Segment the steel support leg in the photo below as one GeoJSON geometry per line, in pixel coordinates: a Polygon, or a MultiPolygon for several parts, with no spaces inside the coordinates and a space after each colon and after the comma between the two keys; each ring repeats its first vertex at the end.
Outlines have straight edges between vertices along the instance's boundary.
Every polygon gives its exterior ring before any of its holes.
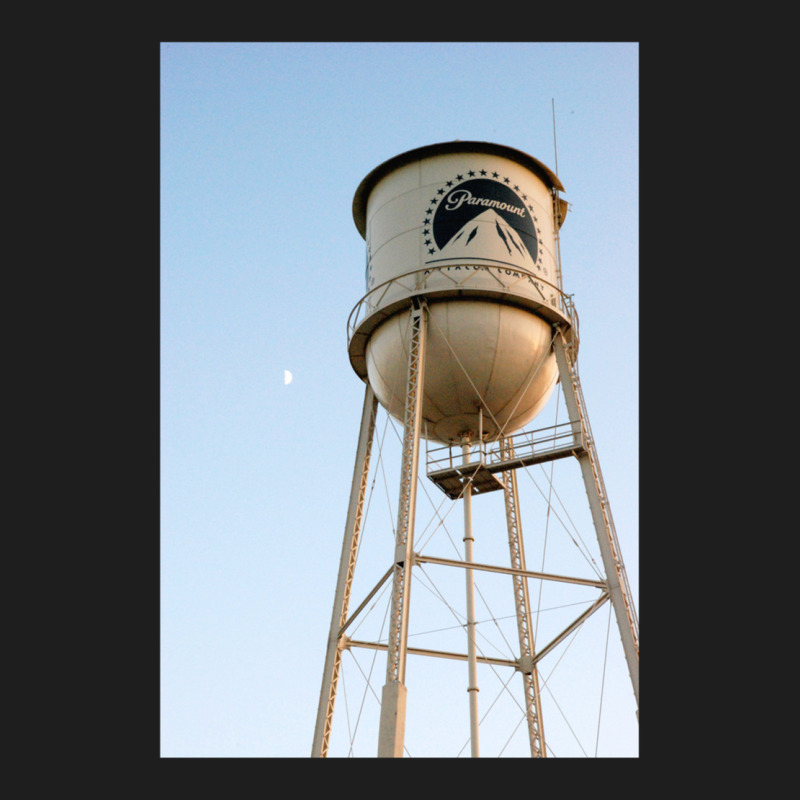
{"type": "Polygon", "coordinates": [[[334,706],[341,660],[341,630],[347,619],[352,581],[355,568],[369,469],[369,465],[374,434],[377,409],[377,400],[371,388],[368,384],[366,389],[349,503],[334,602],[312,750],[312,757],[326,757],[328,752],[334,706]]]}
{"type": "MultiPolygon", "coordinates": [[[[530,603],[527,580],[523,575],[512,575],[520,650],[519,664],[524,686],[527,722],[532,757],[546,757],[546,752],[542,719],[537,666],[534,662],[534,639],[530,611],[530,603]]],[[[509,470],[503,474],[506,515],[511,568],[526,571],[518,497],[516,470],[509,470]]],[[[509,441],[504,439],[501,443],[504,458],[513,458],[513,447],[509,441]]]]}
{"type": "Polygon", "coordinates": [[[379,732],[378,757],[403,757],[406,698],[405,676],[410,589],[420,434],[423,398],[426,333],[426,306],[421,304],[411,309],[411,329],[404,420],[404,431],[398,514],[387,657],[386,683],[383,689],[379,732]]]}
{"type": "Polygon", "coordinates": [[[561,384],[568,412],[577,434],[583,437],[584,447],[582,453],[578,456],[602,559],[609,593],[619,629],[637,706],[639,702],[639,666],[638,623],[616,534],[588,422],[576,369],[571,362],[563,336],[559,330],[554,338],[554,347],[561,384]]]}

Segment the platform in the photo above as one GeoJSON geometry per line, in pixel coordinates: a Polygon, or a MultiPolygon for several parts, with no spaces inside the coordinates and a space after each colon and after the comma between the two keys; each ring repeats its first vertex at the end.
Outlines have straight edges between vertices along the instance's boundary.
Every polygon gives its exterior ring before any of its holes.
{"type": "Polygon", "coordinates": [[[442,489],[449,498],[456,499],[461,496],[464,487],[471,477],[472,494],[479,494],[502,489],[506,486],[500,478],[480,461],[469,462],[469,463],[428,472],[428,477],[442,489]]]}
{"type": "Polygon", "coordinates": [[[586,451],[582,436],[576,425],[568,423],[528,432],[522,432],[506,438],[503,444],[496,441],[470,444],[467,463],[463,463],[462,444],[457,444],[429,450],[427,460],[427,476],[451,499],[459,498],[467,481],[472,477],[472,494],[478,494],[503,489],[505,485],[500,476],[505,471],[547,462],[573,455],[577,456],[586,451]]]}

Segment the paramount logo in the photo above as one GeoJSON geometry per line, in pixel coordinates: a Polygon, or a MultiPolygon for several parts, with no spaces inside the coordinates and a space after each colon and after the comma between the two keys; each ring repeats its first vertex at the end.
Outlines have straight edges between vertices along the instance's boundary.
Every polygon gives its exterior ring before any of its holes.
{"type": "Polygon", "coordinates": [[[450,182],[438,190],[441,199],[433,198],[427,210],[422,230],[425,246],[430,260],[466,256],[471,253],[474,259],[481,250],[484,258],[515,264],[525,268],[538,267],[539,245],[533,218],[525,202],[526,194],[521,196],[510,187],[508,178],[503,181],[474,177],[454,184],[450,182]]]}

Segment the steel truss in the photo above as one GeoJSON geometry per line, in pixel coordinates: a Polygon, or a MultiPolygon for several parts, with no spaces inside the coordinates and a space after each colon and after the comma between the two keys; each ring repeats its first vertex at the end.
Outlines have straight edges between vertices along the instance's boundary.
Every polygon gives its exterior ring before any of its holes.
{"type": "Polygon", "coordinates": [[[335,700],[341,661],[341,652],[344,642],[343,633],[345,629],[362,523],[378,402],[371,388],[368,384],[365,393],[359,437],[343,544],[322,682],[322,688],[315,729],[312,756],[327,756],[329,745],[335,700]]]}
{"type": "MultiPolygon", "coordinates": [[[[474,563],[469,548],[465,562],[414,553],[414,526],[425,359],[427,309],[424,301],[415,297],[410,314],[411,326],[398,515],[393,564],[348,619],[348,611],[366,488],[377,403],[371,388],[367,385],[318,711],[312,756],[327,757],[342,650],[353,647],[387,651],[386,683],[383,687],[378,747],[378,757],[403,757],[406,703],[405,670],[407,654],[470,661],[470,702],[477,703],[473,669],[476,662],[513,667],[522,674],[531,756],[544,757],[546,752],[536,664],[610,599],[617,622],[638,709],[639,698],[638,622],[589,425],[576,367],[575,340],[565,336],[561,326],[556,324],[553,345],[569,419],[569,441],[565,440],[562,426],[537,437],[537,432],[501,438],[496,449],[487,451],[479,441],[478,458],[473,461],[463,446],[461,464],[451,457],[429,464],[428,475],[450,498],[469,497],[474,484],[482,491],[504,490],[510,561],[510,567],[474,563]],[[412,566],[425,563],[454,567],[507,574],[513,583],[520,654],[515,660],[478,656],[470,646],[467,654],[411,647],[407,644],[412,566]],[[605,579],[597,580],[531,571],[526,569],[516,479],[516,468],[568,456],[578,458],[603,563],[605,579]],[[527,579],[551,580],[596,587],[600,593],[594,603],[543,647],[534,646],[527,579]],[[349,639],[345,632],[390,577],[392,584],[389,638],[387,644],[349,639]],[[523,446],[515,452],[515,439],[523,446]]],[[[471,538],[469,515],[465,504],[465,543],[471,538]]],[[[473,756],[477,755],[477,737],[473,731],[473,756]]],[[[476,720],[476,709],[471,707],[471,720],[476,720]]]]}
{"type": "MultiPolygon", "coordinates": [[[[520,651],[520,669],[523,679],[527,723],[532,757],[545,757],[544,733],[540,721],[542,717],[539,690],[538,671],[534,663],[534,640],[530,612],[530,604],[527,579],[521,574],[525,569],[525,561],[517,489],[516,470],[510,469],[503,474],[506,516],[511,567],[519,572],[512,575],[520,651]]],[[[505,459],[513,458],[513,443],[504,437],[499,445],[505,459]]]]}

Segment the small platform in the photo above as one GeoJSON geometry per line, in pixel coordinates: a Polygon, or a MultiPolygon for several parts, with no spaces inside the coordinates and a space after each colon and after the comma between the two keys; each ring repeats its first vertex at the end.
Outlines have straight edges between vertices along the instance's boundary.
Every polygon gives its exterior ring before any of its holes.
{"type": "Polygon", "coordinates": [[[428,477],[442,489],[446,495],[452,499],[456,499],[460,497],[467,482],[472,478],[472,494],[479,494],[504,489],[505,485],[496,474],[489,470],[481,461],[428,472],[428,477]]]}
{"type": "Polygon", "coordinates": [[[505,485],[499,476],[502,472],[571,456],[578,456],[587,451],[582,437],[570,422],[531,432],[524,432],[507,438],[502,450],[499,443],[475,443],[470,447],[469,460],[464,464],[460,445],[447,446],[428,452],[428,477],[451,499],[459,498],[467,481],[472,477],[472,493],[477,494],[504,489],[505,485]]]}

